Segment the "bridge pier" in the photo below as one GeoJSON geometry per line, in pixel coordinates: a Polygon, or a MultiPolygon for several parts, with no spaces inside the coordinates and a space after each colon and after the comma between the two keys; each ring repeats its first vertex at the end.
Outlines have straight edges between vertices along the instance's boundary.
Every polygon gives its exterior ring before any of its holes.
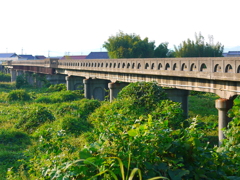
{"type": "Polygon", "coordinates": [[[123,88],[129,84],[130,83],[108,83],[109,92],[109,96],[110,102],[114,101],[112,100],[116,98],[118,94],[122,89],[123,88]]]}
{"type": "Polygon", "coordinates": [[[26,80],[28,84],[33,85],[34,85],[35,79],[33,76],[34,73],[32,72],[25,71],[26,80]]]}
{"type": "Polygon", "coordinates": [[[10,70],[11,76],[11,82],[15,82],[16,81],[17,73],[16,75],[16,70],[12,69],[10,70]]]}
{"type": "Polygon", "coordinates": [[[66,80],[66,84],[67,90],[74,90],[74,81],[72,80],[74,80],[72,76],[67,76],[65,78],[66,80]]]}
{"type": "Polygon", "coordinates": [[[109,80],[93,79],[85,79],[83,80],[84,88],[84,94],[85,98],[91,99],[92,98],[97,99],[102,101],[104,100],[107,93],[108,92],[104,91],[108,89],[108,83],[110,82],[109,80]]]}
{"type": "Polygon", "coordinates": [[[20,76],[24,74],[24,72],[20,70],[16,70],[16,76],[20,76]]]}
{"type": "Polygon", "coordinates": [[[188,118],[188,98],[189,92],[188,90],[174,89],[165,89],[165,91],[167,94],[168,98],[172,100],[173,101],[182,103],[181,104],[181,108],[182,106],[183,112],[185,117],[188,118]]]}
{"type": "Polygon", "coordinates": [[[66,81],[67,90],[75,90],[82,89],[83,83],[84,78],[83,77],[71,76],[67,76],[65,77],[66,81]]]}
{"type": "Polygon", "coordinates": [[[218,110],[218,131],[219,147],[222,143],[222,141],[225,137],[223,133],[222,129],[227,127],[228,122],[229,124],[230,119],[227,115],[228,110],[232,108],[233,104],[233,99],[229,99],[222,98],[215,100],[215,106],[218,110]]]}

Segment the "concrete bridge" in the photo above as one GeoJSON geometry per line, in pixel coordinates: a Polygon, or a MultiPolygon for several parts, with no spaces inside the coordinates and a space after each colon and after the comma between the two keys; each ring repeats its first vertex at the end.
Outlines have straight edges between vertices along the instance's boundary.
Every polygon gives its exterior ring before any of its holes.
{"type": "Polygon", "coordinates": [[[28,75],[30,83],[41,86],[41,82],[33,77],[46,75],[47,79],[53,84],[62,83],[66,83],[68,90],[76,90],[81,84],[84,88],[85,98],[95,98],[103,101],[106,94],[105,88],[109,90],[110,100],[113,100],[121,89],[129,83],[133,82],[146,81],[146,82],[153,81],[157,82],[159,86],[166,87],[170,87],[166,91],[170,99],[174,101],[181,102],[186,115],[188,111],[188,91],[190,90],[215,93],[221,97],[216,101],[216,105],[219,115],[219,142],[224,138],[221,128],[226,127],[229,120],[227,116],[227,111],[232,107],[234,98],[240,94],[240,57],[232,57],[204,58],[163,58],[141,59],[101,59],[61,60],[55,59],[16,61],[8,61],[4,66],[11,70],[12,81],[16,81],[16,76],[24,73],[28,75]],[[31,76],[34,72],[35,76],[31,76]]]}

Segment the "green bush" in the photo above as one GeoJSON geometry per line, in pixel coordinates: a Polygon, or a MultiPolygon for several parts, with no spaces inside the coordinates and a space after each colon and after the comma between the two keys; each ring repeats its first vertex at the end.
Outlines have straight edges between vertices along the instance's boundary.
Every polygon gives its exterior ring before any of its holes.
{"type": "Polygon", "coordinates": [[[26,82],[26,77],[23,75],[19,75],[21,76],[17,76],[16,81],[16,88],[19,89],[26,85],[28,85],[27,80],[26,82]]]}
{"type": "Polygon", "coordinates": [[[54,85],[50,85],[47,90],[47,92],[55,92],[62,91],[66,91],[67,89],[65,84],[56,84],[54,85]]]}
{"type": "Polygon", "coordinates": [[[3,82],[11,82],[11,75],[9,74],[5,74],[1,72],[0,73],[0,81],[3,82]]]}
{"type": "Polygon", "coordinates": [[[123,88],[120,92],[117,97],[119,99],[131,99],[135,107],[136,108],[140,108],[143,106],[148,109],[153,109],[156,104],[161,100],[167,99],[167,96],[163,89],[159,86],[158,86],[156,82],[138,82],[134,83],[131,83],[127,86],[123,88]]]}
{"type": "Polygon", "coordinates": [[[86,120],[76,117],[74,117],[70,115],[67,115],[63,117],[62,120],[60,124],[60,128],[64,130],[68,133],[72,134],[79,135],[83,132],[84,132],[88,131],[90,126],[88,122],[86,120]]]}
{"type": "Polygon", "coordinates": [[[5,144],[3,145],[12,144],[18,144],[16,145],[28,144],[30,143],[30,139],[28,135],[25,133],[21,131],[12,129],[0,129],[0,144],[5,144]]]}
{"type": "Polygon", "coordinates": [[[27,101],[31,99],[29,94],[24,90],[14,90],[10,91],[6,98],[8,101],[27,101]]]}
{"type": "Polygon", "coordinates": [[[34,101],[36,102],[39,103],[52,103],[52,101],[50,97],[43,96],[38,98],[34,101]]]}
{"type": "Polygon", "coordinates": [[[15,126],[16,128],[20,128],[28,132],[32,133],[36,128],[40,126],[46,122],[51,122],[55,120],[55,118],[52,112],[47,108],[42,106],[36,105],[35,106],[28,108],[26,112],[20,116],[20,117],[17,124],[15,126]]]}
{"type": "Polygon", "coordinates": [[[59,92],[54,92],[50,94],[44,95],[40,97],[38,97],[35,101],[39,103],[59,103],[63,102],[72,101],[80,99],[84,98],[83,97],[83,95],[78,92],[80,91],[57,91],[59,92]]]}
{"type": "Polygon", "coordinates": [[[15,82],[0,82],[0,88],[2,89],[1,92],[2,90],[4,91],[8,90],[7,91],[10,89],[15,89],[15,85],[16,87],[15,82]]]}

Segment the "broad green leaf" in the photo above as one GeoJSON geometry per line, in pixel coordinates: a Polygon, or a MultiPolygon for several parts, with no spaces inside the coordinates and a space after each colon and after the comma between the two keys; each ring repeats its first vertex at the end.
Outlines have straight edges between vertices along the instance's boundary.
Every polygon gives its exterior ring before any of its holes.
{"type": "Polygon", "coordinates": [[[137,135],[137,130],[133,129],[132,129],[128,131],[128,135],[133,137],[137,135]]]}
{"type": "Polygon", "coordinates": [[[83,150],[79,152],[79,157],[82,159],[86,159],[93,156],[91,154],[87,149],[83,149],[83,150]]]}

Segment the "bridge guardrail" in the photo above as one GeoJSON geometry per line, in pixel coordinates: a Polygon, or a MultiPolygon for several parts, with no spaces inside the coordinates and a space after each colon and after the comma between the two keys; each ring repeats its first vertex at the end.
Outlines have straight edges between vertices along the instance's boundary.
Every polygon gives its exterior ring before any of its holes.
{"type": "Polygon", "coordinates": [[[51,58],[43,60],[36,60],[14,61],[8,62],[8,65],[25,66],[35,66],[74,70],[99,71],[109,72],[124,73],[143,74],[162,75],[170,75],[212,79],[217,78],[236,80],[240,78],[240,57],[202,57],[200,58],[156,58],[134,59],[88,59],[70,60],[72,59],[64,60],[60,60],[51,58]]]}

